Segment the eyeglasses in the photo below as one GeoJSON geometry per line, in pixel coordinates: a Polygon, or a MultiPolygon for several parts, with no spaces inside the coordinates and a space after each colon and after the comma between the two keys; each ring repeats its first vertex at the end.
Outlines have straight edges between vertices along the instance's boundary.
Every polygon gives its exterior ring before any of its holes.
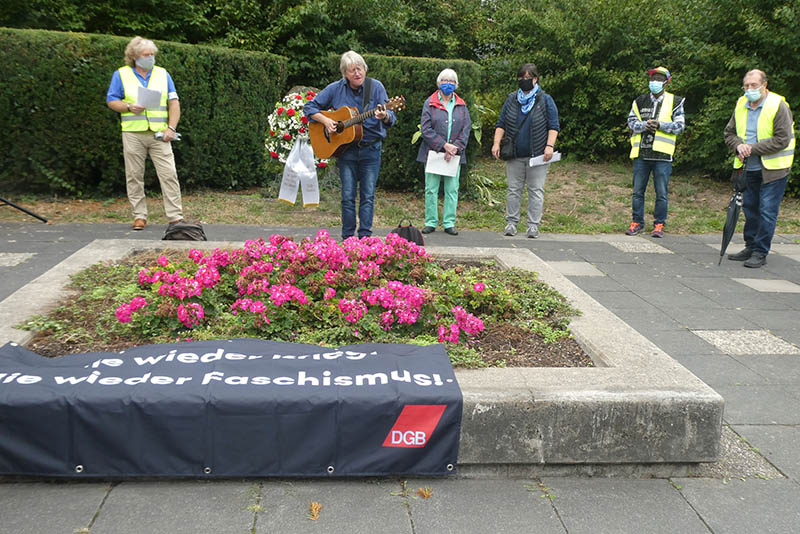
{"type": "Polygon", "coordinates": [[[759,89],[763,87],[763,83],[752,83],[750,84],[744,84],[742,87],[743,90],[759,89]]]}

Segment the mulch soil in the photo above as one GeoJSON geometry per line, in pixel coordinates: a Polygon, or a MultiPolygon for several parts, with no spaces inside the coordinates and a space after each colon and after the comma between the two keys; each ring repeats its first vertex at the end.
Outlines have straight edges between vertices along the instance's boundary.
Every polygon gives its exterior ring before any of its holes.
{"type": "MultiPolygon", "coordinates": [[[[473,341],[473,345],[490,366],[523,367],[585,367],[594,365],[592,360],[575,340],[570,338],[549,342],[517,325],[510,323],[488,325],[481,337],[473,341]]],[[[30,350],[46,357],[56,357],[67,354],[93,352],[118,352],[134,346],[132,342],[122,339],[91,340],[84,338],[66,338],[39,332],[26,347],[30,350]]],[[[498,268],[484,263],[460,260],[440,259],[438,261],[448,267],[462,265],[466,267],[479,266],[483,268],[498,268]]],[[[56,310],[50,315],[58,319],[73,319],[56,310]]],[[[91,314],[87,316],[84,309],[83,323],[88,327],[93,321],[91,314]]],[[[141,257],[134,259],[141,262],[141,257]]]]}

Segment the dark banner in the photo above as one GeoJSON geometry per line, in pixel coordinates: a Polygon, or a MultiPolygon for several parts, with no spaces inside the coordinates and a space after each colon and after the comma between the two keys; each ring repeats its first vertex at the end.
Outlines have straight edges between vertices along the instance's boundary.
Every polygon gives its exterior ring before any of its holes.
{"type": "Polygon", "coordinates": [[[12,343],[0,348],[0,474],[89,477],[166,476],[352,476],[397,474],[438,475],[453,473],[457,460],[463,398],[443,345],[360,344],[337,349],[250,339],[146,345],[120,353],[75,354],[49,360],[12,343]]]}

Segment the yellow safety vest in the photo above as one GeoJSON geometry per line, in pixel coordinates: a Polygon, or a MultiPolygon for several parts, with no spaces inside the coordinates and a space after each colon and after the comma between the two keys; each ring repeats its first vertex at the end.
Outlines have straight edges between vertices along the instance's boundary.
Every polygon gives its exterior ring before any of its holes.
{"type": "MultiPolygon", "coordinates": [[[[654,135],[654,140],[652,148],[654,151],[674,155],[677,135],[668,133],[658,130],[654,135]]],[[[658,120],[661,122],[671,122],[674,102],[674,94],[665,91],[661,106],[658,120]]],[[[640,132],[631,136],[631,147],[630,158],[634,159],[638,157],[642,135],[640,132]]],[[[639,120],[642,120],[636,101],[634,101],[633,108],[635,114],[639,120]]]]}
{"type": "MultiPolygon", "coordinates": [[[[126,111],[120,114],[122,131],[136,132],[150,130],[156,132],[165,130],[168,124],[167,98],[168,94],[167,71],[163,68],[154,65],[146,88],[161,91],[160,107],[156,110],[148,110],[139,115],[126,111]]],[[[137,103],[138,93],[138,88],[142,85],[129,65],[118,69],[123,86],[125,95],[123,101],[132,104],[137,103]]]]}
{"type": "MultiPolygon", "coordinates": [[[[782,101],[786,102],[784,97],[771,91],[764,101],[757,125],[757,141],[760,142],[773,137],[774,119],[782,101]]],[[[795,145],[794,123],[792,123],[792,133],[790,142],[785,149],[777,153],[760,156],[763,168],[770,170],[784,169],[792,167],[795,145]]],[[[749,104],[745,96],[741,96],[737,102],[735,110],[735,119],[737,135],[742,141],[746,143],[746,129],[749,104]]],[[[742,164],[738,157],[734,156],[734,168],[740,168],[742,164]]]]}

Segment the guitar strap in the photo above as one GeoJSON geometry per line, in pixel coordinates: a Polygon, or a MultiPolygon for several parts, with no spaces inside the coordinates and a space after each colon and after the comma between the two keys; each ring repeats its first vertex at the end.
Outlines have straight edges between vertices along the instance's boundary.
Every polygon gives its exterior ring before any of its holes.
{"type": "Polygon", "coordinates": [[[372,78],[366,77],[363,85],[362,86],[362,107],[361,111],[362,113],[368,110],[368,106],[370,101],[372,81],[372,78]]]}

